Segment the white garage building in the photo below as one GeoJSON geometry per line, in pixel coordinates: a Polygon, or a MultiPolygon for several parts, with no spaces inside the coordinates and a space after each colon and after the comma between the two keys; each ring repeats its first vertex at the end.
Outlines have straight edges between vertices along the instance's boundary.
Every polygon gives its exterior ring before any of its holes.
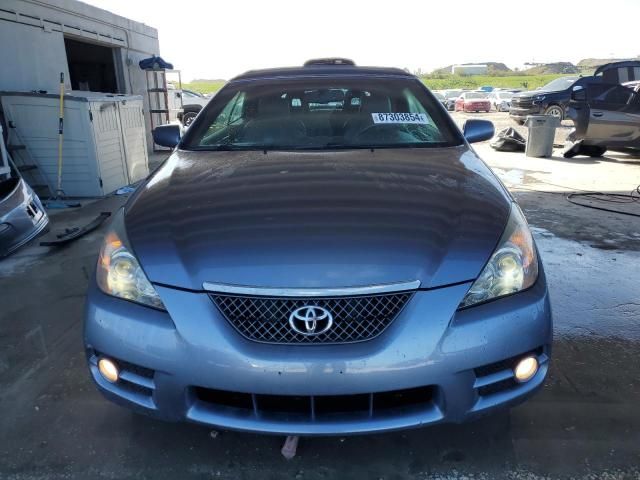
{"type": "Polygon", "coordinates": [[[2,70],[0,77],[0,91],[23,91],[42,90],[57,94],[59,86],[59,74],[64,71],[67,90],[88,90],[98,92],[146,95],[145,73],[137,65],[141,59],[159,54],[158,33],[156,29],[75,0],[1,0],[0,8],[0,63],[2,70]]]}
{"type": "MultiPolygon", "coordinates": [[[[0,0],[0,92],[12,92],[3,97],[5,120],[12,129],[12,115],[22,120],[23,133],[19,143],[14,139],[8,141],[27,145],[12,145],[13,149],[28,150],[21,155],[31,156],[48,184],[50,189],[53,182],[51,175],[57,161],[52,152],[57,151],[57,130],[46,127],[52,141],[43,145],[41,132],[27,123],[38,122],[41,131],[45,123],[56,125],[58,120],[51,122],[60,86],[60,73],[64,74],[67,101],[65,111],[78,104],[77,99],[91,102],[99,91],[101,101],[129,99],[129,107],[138,104],[139,118],[141,138],[146,163],[146,149],[151,149],[149,118],[141,112],[149,112],[146,74],[138,65],[139,60],[159,54],[158,33],[156,29],[75,0],[0,0]],[[25,111],[20,105],[28,103],[35,113],[38,102],[49,108],[33,121],[25,122],[25,111]],[[28,92],[31,98],[18,101],[15,92],[28,92]],[[38,144],[29,143],[32,136],[41,139],[38,144]]],[[[96,191],[96,195],[108,194],[112,186],[120,186],[134,180],[125,157],[135,155],[130,161],[140,163],[140,139],[125,138],[124,120],[118,117],[111,122],[124,132],[119,146],[109,145],[109,164],[101,165],[101,138],[96,138],[89,142],[87,148],[96,150],[92,158],[95,166],[81,165],[84,153],[73,158],[73,152],[79,152],[73,130],[96,131],[96,126],[81,126],[65,123],[65,160],[63,184],[75,191],[65,193],[71,196],[86,196],[86,192],[96,191]],[[101,178],[89,178],[95,184],[88,189],[82,187],[82,171],[93,172],[100,177],[100,167],[108,169],[113,180],[111,186],[105,190],[101,178]],[[121,151],[122,165],[114,169],[114,151],[121,151]],[[130,145],[135,140],[135,149],[130,145]]],[[[83,122],[93,122],[93,116],[81,117],[83,122]]],[[[16,126],[14,134],[20,134],[20,128],[16,126]]],[[[16,151],[16,164],[21,153],[16,151]]]]}

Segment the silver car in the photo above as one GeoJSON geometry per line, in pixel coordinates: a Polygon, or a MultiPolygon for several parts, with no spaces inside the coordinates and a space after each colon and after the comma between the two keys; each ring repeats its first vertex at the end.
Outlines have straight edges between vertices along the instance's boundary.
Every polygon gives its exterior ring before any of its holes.
{"type": "Polygon", "coordinates": [[[12,163],[7,163],[6,173],[1,173],[5,170],[0,170],[0,258],[12,253],[35,238],[47,228],[49,219],[39,198],[24,180],[17,169],[12,163]]]}
{"type": "Polygon", "coordinates": [[[270,433],[307,435],[376,432],[447,422],[459,422],[518,404],[542,386],[548,367],[552,334],[551,310],[543,268],[525,217],[503,185],[468,145],[493,136],[491,122],[470,119],[461,133],[444,108],[417,78],[399,69],[359,67],[344,59],[312,61],[303,67],[248,72],[230,81],[207,105],[181,139],[178,125],[159,126],[153,134],[157,144],[176,147],[170,158],[135,192],[113,221],[103,243],[87,297],[84,336],[91,377],[107,398],[140,412],[168,420],[196,422],[221,428],[270,433]]]}
{"type": "Polygon", "coordinates": [[[497,90],[499,91],[494,91],[489,94],[489,98],[493,107],[499,112],[509,112],[512,98],[514,94],[512,92],[504,90],[497,90]]]}

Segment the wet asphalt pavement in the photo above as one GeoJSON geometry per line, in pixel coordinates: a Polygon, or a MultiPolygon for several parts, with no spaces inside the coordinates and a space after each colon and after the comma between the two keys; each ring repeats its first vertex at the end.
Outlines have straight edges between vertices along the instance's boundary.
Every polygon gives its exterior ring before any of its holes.
{"type": "MultiPolygon", "coordinates": [[[[0,262],[0,412],[0,479],[98,478],[351,479],[506,478],[539,478],[640,479],[640,218],[619,216],[569,204],[562,192],[542,193],[517,181],[507,182],[529,218],[546,268],[555,320],[555,339],[551,370],[544,389],[530,401],[510,412],[462,425],[446,425],[381,435],[301,439],[297,457],[287,463],[280,455],[283,438],[228,432],[211,435],[211,430],[198,425],[165,423],[134,414],[104,400],[95,389],[86,368],[82,344],[82,309],[87,281],[94,264],[102,231],[93,232],[59,251],[32,244],[0,262]]],[[[73,211],[53,213],[53,230],[88,221],[101,211],[114,210],[126,199],[114,196],[73,211]]],[[[629,183],[640,184],[640,159],[626,159],[623,177],[629,183]]],[[[597,168],[587,164],[574,168],[597,168]]]]}

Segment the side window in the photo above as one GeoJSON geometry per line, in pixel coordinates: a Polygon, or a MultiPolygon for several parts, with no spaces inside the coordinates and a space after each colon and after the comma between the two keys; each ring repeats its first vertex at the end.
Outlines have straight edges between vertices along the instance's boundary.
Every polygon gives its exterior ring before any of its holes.
{"type": "Polygon", "coordinates": [[[603,103],[622,106],[630,103],[634,96],[634,92],[630,89],[621,85],[603,84],[592,84],[588,86],[588,96],[589,100],[595,103],[603,103]]]}
{"type": "Polygon", "coordinates": [[[413,94],[409,89],[404,89],[403,94],[407,103],[408,109],[408,113],[421,113],[426,114],[430,118],[428,113],[421,103],[416,98],[413,94]]]}
{"type": "Polygon", "coordinates": [[[612,88],[608,91],[604,97],[603,102],[621,105],[625,105],[629,103],[633,96],[633,91],[625,87],[619,85],[612,88]]]}
{"type": "Polygon", "coordinates": [[[245,96],[244,91],[236,96],[237,97],[229,114],[228,124],[234,124],[240,122],[242,118],[244,109],[243,110],[245,96]]]}
{"type": "Polygon", "coordinates": [[[204,137],[207,137],[223,131],[231,124],[238,122],[242,119],[243,109],[245,94],[244,92],[238,92],[229,101],[220,112],[208,129],[204,137]]]}
{"type": "Polygon", "coordinates": [[[611,86],[599,83],[594,83],[592,84],[588,84],[586,88],[587,92],[587,100],[590,102],[597,101],[611,86]]]}

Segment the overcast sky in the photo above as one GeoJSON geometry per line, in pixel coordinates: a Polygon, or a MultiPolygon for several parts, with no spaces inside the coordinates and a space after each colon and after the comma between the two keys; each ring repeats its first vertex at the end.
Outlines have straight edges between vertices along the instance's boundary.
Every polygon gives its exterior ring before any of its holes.
{"type": "Polygon", "coordinates": [[[609,58],[639,56],[638,23],[640,16],[640,0],[495,0],[469,1],[387,0],[383,2],[346,0],[261,0],[179,0],[84,0],[89,3],[126,17],[143,22],[158,29],[161,55],[182,71],[184,80],[228,78],[252,68],[299,65],[309,58],[332,56],[348,57],[363,65],[392,66],[426,71],[455,63],[493,61],[506,63],[510,67],[521,66],[526,62],[577,61],[586,57],[609,58]]]}

